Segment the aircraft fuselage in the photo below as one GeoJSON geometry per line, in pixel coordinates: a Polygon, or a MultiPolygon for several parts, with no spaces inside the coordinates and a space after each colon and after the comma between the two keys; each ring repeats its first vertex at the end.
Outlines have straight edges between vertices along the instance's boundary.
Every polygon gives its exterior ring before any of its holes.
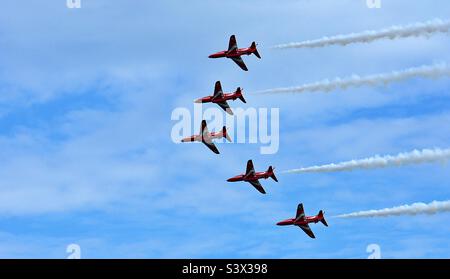
{"type": "Polygon", "coordinates": [[[245,174],[241,174],[228,179],[227,181],[230,182],[247,181],[245,182],[252,181],[253,181],[261,179],[267,179],[272,175],[268,172],[257,172],[253,175],[245,177],[247,176],[245,174]]]}
{"type": "Polygon", "coordinates": [[[242,96],[242,94],[237,92],[233,92],[235,93],[225,93],[224,92],[223,97],[214,99],[213,96],[209,96],[201,98],[196,100],[195,103],[208,103],[210,102],[215,103],[219,103],[224,102],[228,100],[235,100],[242,96]]]}
{"type": "Polygon", "coordinates": [[[209,58],[224,58],[222,57],[230,58],[239,57],[243,55],[251,55],[254,51],[254,49],[252,48],[241,48],[234,51],[230,52],[226,50],[222,51],[209,55],[209,58]]]}
{"type": "MultiPolygon", "coordinates": [[[[201,135],[193,135],[189,137],[187,137],[182,139],[181,142],[195,142],[193,141],[202,142],[203,140],[203,136],[201,135]]],[[[223,136],[222,132],[212,132],[208,134],[209,136],[209,138],[213,139],[222,138],[223,136]]]]}
{"type": "Polygon", "coordinates": [[[324,218],[317,215],[315,216],[308,216],[303,219],[296,222],[296,219],[294,218],[290,218],[279,222],[276,224],[280,226],[295,225],[305,225],[311,223],[317,223],[319,222],[324,218]]]}

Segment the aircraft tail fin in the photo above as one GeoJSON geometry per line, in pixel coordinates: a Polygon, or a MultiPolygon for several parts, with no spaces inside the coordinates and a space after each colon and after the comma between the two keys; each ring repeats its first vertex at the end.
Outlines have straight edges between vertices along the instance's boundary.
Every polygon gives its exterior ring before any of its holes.
{"type": "Polygon", "coordinates": [[[277,182],[278,182],[278,180],[276,176],[275,177],[274,168],[271,166],[270,165],[267,171],[272,179],[277,182]]]}
{"type": "Polygon", "coordinates": [[[254,53],[256,57],[257,56],[260,60],[261,58],[261,57],[258,51],[256,46],[257,46],[256,42],[252,42],[251,47],[252,51],[253,49],[253,55],[254,53]]]}
{"type": "Polygon", "coordinates": [[[229,135],[228,134],[226,126],[224,126],[222,130],[222,136],[225,138],[230,142],[232,141],[229,135]]]}
{"type": "Polygon", "coordinates": [[[321,209],[318,214],[319,219],[320,217],[320,222],[326,226],[328,227],[328,225],[324,217],[324,213],[321,209]]]}
{"type": "Polygon", "coordinates": [[[246,101],[243,96],[241,87],[238,87],[236,91],[236,93],[237,93],[239,97],[238,98],[244,103],[246,103],[246,101]]]}

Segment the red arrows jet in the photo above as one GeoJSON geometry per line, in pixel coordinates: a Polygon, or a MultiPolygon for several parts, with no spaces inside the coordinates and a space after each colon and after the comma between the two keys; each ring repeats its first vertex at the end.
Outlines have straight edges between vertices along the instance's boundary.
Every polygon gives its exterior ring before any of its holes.
{"type": "Polygon", "coordinates": [[[319,215],[313,216],[305,216],[303,205],[304,204],[300,203],[297,208],[297,210],[296,217],[294,218],[287,219],[276,224],[280,226],[293,225],[300,227],[306,234],[312,238],[316,238],[314,234],[311,230],[308,224],[311,223],[316,223],[320,221],[322,223],[326,226],[328,226],[328,225],[324,218],[324,213],[321,209],[318,214],[319,215]]]}
{"type": "Polygon", "coordinates": [[[274,173],[274,169],[271,165],[266,172],[255,172],[252,160],[249,160],[247,163],[246,173],[238,175],[227,180],[229,182],[234,182],[243,181],[248,182],[257,189],[260,193],[265,194],[266,194],[265,190],[259,182],[259,179],[266,179],[270,177],[277,182],[279,182],[278,181],[274,173]]]}
{"type": "Polygon", "coordinates": [[[224,57],[232,59],[239,67],[245,71],[249,71],[241,57],[243,55],[248,55],[255,54],[258,58],[262,58],[261,57],[257,50],[255,41],[254,43],[253,41],[251,45],[249,48],[244,48],[238,49],[236,41],[235,35],[231,35],[229,42],[229,46],[228,50],[221,51],[213,54],[208,57],[211,58],[222,58],[224,57]]]}
{"type": "Polygon", "coordinates": [[[193,135],[189,137],[182,139],[181,142],[193,142],[195,141],[204,143],[207,147],[215,153],[218,154],[220,153],[216,146],[212,143],[212,139],[222,138],[226,138],[227,140],[231,142],[231,139],[228,134],[225,125],[222,129],[222,131],[218,132],[208,132],[207,124],[205,120],[203,120],[201,124],[200,134],[198,135],[193,135]]]}
{"type": "Polygon", "coordinates": [[[243,96],[241,88],[239,86],[237,89],[234,93],[224,93],[222,89],[222,87],[220,81],[215,82],[215,86],[214,95],[205,97],[195,100],[195,103],[206,103],[211,102],[217,104],[224,110],[231,115],[233,115],[233,113],[227,102],[227,100],[236,100],[238,97],[243,103],[247,103],[243,96]]]}

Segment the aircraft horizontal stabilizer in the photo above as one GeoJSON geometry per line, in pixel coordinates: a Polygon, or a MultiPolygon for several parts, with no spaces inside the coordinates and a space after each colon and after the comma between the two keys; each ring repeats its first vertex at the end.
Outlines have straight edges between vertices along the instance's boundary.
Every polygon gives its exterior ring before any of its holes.
{"type": "Polygon", "coordinates": [[[222,130],[223,137],[225,138],[230,142],[232,141],[227,131],[227,129],[225,125],[222,130]]]}
{"type": "Polygon", "coordinates": [[[244,103],[246,103],[246,101],[242,94],[242,90],[239,86],[236,91],[236,93],[237,93],[239,97],[238,98],[244,103]]]}
{"type": "Polygon", "coordinates": [[[261,59],[261,57],[256,47],[256,43],[254,42],[252,42],[251,48],[253,51],[253,52],[255,55],[256,56],[260,59],[261,59]]]}
{"type": "Polygon", "coordinates": [[[321,210],[320,209],[318,216],[320,219],[321,223],[328,227],[328,225],[324,217],[324,212],[321,210]]]}
{"type": "Polygon", "coordinates": [[[271,166],[270,166],[267,171],[270,175],[270,176],[274,181],[278,182],[278,180],[274,173],[274,168],[271,166]]]}

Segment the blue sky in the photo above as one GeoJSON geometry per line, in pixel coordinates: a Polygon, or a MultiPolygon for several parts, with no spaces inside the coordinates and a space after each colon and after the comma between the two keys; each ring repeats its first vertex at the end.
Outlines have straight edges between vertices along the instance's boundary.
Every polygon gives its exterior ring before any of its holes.
{"type": "Polygon", "coordinates": [[[269,195],[263,196],[246,184],[226,184],[227,178],[243,171],[247,160],[252,158],[257,168],[265,169],[271,163],[279,170],[366,157],[376,154],[394,154],[415,149],[450,146],[450,80],[446,78],[433,80],[415,79],[380,87],[363,87],[342,91],[298,95],[264,96],[246,95],[248,106],[280,109],[280,149],[276,155],[259,155],[259,144],[221,144],[219,157],[200,146],[175,144],[171,142],[172,111],[179,107],[193,109],[192,100],[211,93],[215,81],[220,80],[227,91],[241,85],[247,92],[277,87],[293,86],[333,77],[386,72],[438,62],[450,62],[449,37],[444,35],[313,49],[272,50],[271,45],[430,20],[436,18],[449,19],[450,2],[443,1],[382,0],[382,9],[368,9],[365,0],[267,1],[168,1],[82,0],[82,9],[66,9],[65,0],[2,0],[0,11],[0,217],[0,258],[65,258],[67,244],[79,243],[83,258],[367,258],[366,246],[373,243],[380,245],[383,258],[450,258],[450,214],[425,216],[348,220],[329,219],[330,228],[313,225],[317,240],[309,239],[298,228],[274,226],[276,222],[294,215],[297,204],[303,202],[307,214],[315,214],[323,208],[328,216],[362,210],[382,208],[405,204],[449,199],[449,167],[445,164],[429,164],[397,168],[333,174],[278,175],[281,183],[263,182],[269,195]],[[250,72],[240,71],[231,61],[209,60],[206,55],[226,47],[229,34],[236,34],[239,45],[244,47],[256,40],[263,59],[244,57],[250,72]]]}

